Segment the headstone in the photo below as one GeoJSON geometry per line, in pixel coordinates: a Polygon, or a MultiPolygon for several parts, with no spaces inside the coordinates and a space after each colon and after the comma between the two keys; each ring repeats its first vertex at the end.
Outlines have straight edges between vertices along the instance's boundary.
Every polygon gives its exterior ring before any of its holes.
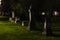
{"type": "Polygon", "coordinates": [[[15,17],[15,23],[17,23],[17,17],[15,17]]]}
{"type": "Polygon", "coordinates": [[[22,20],[22,26],[24,26],[24,22],[22,20]]]}
{"type": "Polygon", "coordinates": [[[9,20],[10,21],[13,19],[10,17],[9,20]]]}
{"type": "Polygon", "coordinates": [[[20,18],[16,17],[15,18],[15,23],[19,23],[20,22],[20,18]]]}
{"type": "Polygon", "coordinates": [[[14,22],[12,18],[10,16],[9,20],[11,23],[14,22]]]}

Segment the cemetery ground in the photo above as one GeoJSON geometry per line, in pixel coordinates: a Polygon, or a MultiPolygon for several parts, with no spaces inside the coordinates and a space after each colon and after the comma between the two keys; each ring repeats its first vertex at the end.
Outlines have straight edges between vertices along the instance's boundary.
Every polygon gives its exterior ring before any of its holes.
{"type": "MultiPolygon", "coordinates": [[[[0,40],[60,40],[60,36],[47,36],[41,33],[41,29],[40,31],[31,31],[26,28],[29,26],[22,26],[19,24],[11,23],[8,21],[0,21],[0,40]]],[[[58,35],[60,34],[59,30],[58,32],[59,28],[59,26],[60,22],[59,24],[54,24],[54,22],[52,26],[54,26],[52,28],[53,34],[58,35]],[[57,29],[56,27],[57,25],[57,29]],[[56,32],[56,30],[57,30],[57,31],[56,32]]],[[[40,27],[41,27],[41,26],[40,25],[40,27]]]]}

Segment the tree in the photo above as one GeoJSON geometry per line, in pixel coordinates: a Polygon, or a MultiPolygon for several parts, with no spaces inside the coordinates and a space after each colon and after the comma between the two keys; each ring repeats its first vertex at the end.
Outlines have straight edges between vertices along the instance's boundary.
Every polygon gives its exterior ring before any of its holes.
{"type": "Polygon", "coordinates": [[[20,16],[22,20],[23,19],[25,19],[23,18],[28,19],[28,14],[29,4],[30,6],[29,0],[11,0],[11,10],[15,12],[16,16],[20,16]],[[24,16],[25,16],[25,17],[24,18],[24,16]]]}

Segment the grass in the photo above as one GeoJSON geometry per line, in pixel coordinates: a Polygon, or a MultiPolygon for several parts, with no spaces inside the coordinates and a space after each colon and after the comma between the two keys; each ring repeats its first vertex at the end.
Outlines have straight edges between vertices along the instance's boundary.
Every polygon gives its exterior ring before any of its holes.
{"type": "MultiPolygon", "coordinates": [[[[16,24],[8,22],[9,21],[0,21],[0,40],[60,40],[60,37],[48,36],[44,35],[39,31],[31,31],[27,29],[27,27],[16,24]]],[[[57,32],[57,34],[58,34],[58,33],[57,32]]]]}

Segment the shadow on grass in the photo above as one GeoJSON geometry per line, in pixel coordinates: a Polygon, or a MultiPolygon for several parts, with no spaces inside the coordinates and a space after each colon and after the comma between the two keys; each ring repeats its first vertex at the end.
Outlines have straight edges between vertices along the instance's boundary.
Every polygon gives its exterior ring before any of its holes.
{"type": "Polygon", "coordinates": [[[53,34],[52,36],[56,37],[60,37],[60,34],[53,34]]]}
{"type": "Polygon", "coordinates": [[[28,31],[30,32],[21,33],[21,32],[9,33],[0,34],[0,40],[39,40],[40,38],[40,33],[38,32],[32,32],[28,31]]]}
{"type": "Polygon", "coordinates": [[[46,35],[48,38],[48,36],[53,37],[60,37],[60,34],[52,34],[50,35],[46,35]]]}

